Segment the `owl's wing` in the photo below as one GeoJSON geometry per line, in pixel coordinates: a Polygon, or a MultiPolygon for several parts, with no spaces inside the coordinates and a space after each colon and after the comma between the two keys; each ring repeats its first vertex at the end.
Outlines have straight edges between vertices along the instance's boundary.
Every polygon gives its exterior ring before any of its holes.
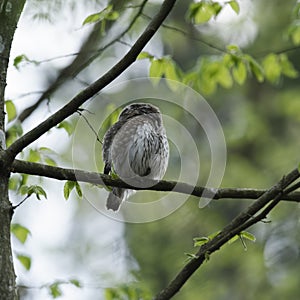
{"type": "Polygon", "coordinates": [[[123,122],[118,122],[114,124],[106,133],[103,140],[102,150],[102,154],[103,160],[105,164],[104,170],[104,174],[109,174],[109,173],[111,170],[112,164],[111,153],[111,149],[112,142],[116,134],[120,129],[123,124],[123,122]]]}

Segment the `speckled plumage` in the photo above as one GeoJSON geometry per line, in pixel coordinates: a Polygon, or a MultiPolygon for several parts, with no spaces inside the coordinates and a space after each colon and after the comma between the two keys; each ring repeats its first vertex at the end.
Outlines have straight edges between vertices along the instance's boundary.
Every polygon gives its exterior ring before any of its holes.
{"type": "MultiPolygon", "coordinates": [[[[112,168],[117,175],[123,180],[132,185],[140,184],[146,178],[160,180],[164,175],[168,164],[169,148],[167,139],[160,112],[158,108],[150,104],[142,103],[135,103],[125,107],[122,111],[117,122],[108,130],[104,137],[103,148],[103,159],[105,163],[104,173],[108,175],[112,168]]],[[[108,197],[106,205],[108,209],[118,210],[121,203],[130,194],[128,190],[119,188],[113,188],[108,197]]]]}

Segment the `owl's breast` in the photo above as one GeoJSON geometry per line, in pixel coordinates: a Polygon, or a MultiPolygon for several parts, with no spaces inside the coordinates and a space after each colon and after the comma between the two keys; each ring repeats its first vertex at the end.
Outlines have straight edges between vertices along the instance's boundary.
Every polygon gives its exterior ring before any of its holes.
{"type": "Polygon", "coordinates": [[[114,137],[111,148],[111,154],[113,166],[116,173],[123,179],[143,177],[154,179],[161,179],[165,172],[168,164],[169,149],[167,139],[164,130],[157,130],[153,124],[141,118],[135,118],[123,126],[114,137]]]}

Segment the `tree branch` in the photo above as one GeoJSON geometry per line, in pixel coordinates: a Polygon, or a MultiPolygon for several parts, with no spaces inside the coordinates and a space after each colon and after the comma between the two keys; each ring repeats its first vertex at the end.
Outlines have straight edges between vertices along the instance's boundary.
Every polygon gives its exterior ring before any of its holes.
{"type": "MultiPolygon", "coordinates": [[[[30,116],[39,106],[44,100],[49,98],[68,78],[73,78],[77,75],[94,60],[105,50],[111,46],[124,36],[130,30],[137,20],[141,14],[148,0],[144,0],[139,7],[138,12],[134,16],[132,20],[128,25],[117,37],[113,39],[108,43],[99,49],[95,50],[91,50],[91,47],[94,47],[95,43],[98,39],[101,34],[101,22],[95,24],[94,28],[86,40],[81,47],[78,53],[71,54],[48,59],[41,62],[48,62],[53,60],[70,56],[76,56],[76,58],[67,66],[62,70],[61,70],[59,75],[41,95],[35,103],[22,111],[18,117],[18,121],[22,122],[30,116]]],[[[120,1],[111,1],[115,9],[124,4],[124,2],[120,1]]]]}
{"type": "Polygon", "coordinates": [[[177,0],[165,0],[161,6],[159,11],[151,21],[147,27],[132,47],[123,58],[106,73],[88,87],[75,96],[72,100],[58,111],[13,143],[7,150],[13,158],[27,146],[49,130],[74,113],[84,103],[110,83],[129,67],[136,59],[139,54],[143,49],[159,28],[172,9],[176,1],[177,0]]]}
{"type": "MultiPolygon", "coordinates": [[[[138,190],[170,191],[201,197],[204,191],[206,195],[211,195],[215,200],[227,198],[234,199],[256,199],[263,195],[267,190],[235,188],[229,188],[211,189],[198,186],[194,187],[186,183],[171,181],[153,181],[153,186],[145,188],[139,188],[131,186],[119,179],[113,179],[108,175],[92,172],[88,172],[76,169],[70,169],[50,166],[37,163],[27,162],[19,160],[14,160],[12,167],[12,172],[17,173],[23,173],[31,175],[41,176],[59,180],[65,180],[83,182],[114,187],[130,188],[138,190]]],[[[283,200],[300,203],[300,192],[294,192],[287,195],[282,196],[283,200]]]]}
{"type": "Polygon", "coordinates": [[[278,203],[286,192],[285,189],[294,181],[299,178],[299,172],[297,168],[285,176],[275,185],[264,193],[248,208],[242,212],[234,219],[214,238],[202,246],[200,248],[193,259],[182,268],[182,269],[166,288],[165,288],[153,299],[158,300],[164,300],[169,299],[175,295],[196,270],[200,267],[210,254],[218,250],[232,238],[243,230],[260,221],[265,217],[269,210],[266,210],[255,218],[252,217],[257,213],[271,201],[273,200],[273,203],[278,203]],[[249,223],[246,222],[250,219],[249,223]]]}

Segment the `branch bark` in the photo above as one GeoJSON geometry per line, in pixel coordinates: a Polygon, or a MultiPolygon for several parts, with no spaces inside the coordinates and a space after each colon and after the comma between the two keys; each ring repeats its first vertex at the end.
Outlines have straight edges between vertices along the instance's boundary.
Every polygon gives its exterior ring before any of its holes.
{"type": "Polygon", "coordinates": [[[295,169],[285,176],[275,185],[260,196],[252,205],[242,212],[234,219],[214,238],[207,243],[200,247],[194,258],[182,268],[182,269],[166,288],[159,292],[157,296],[153,299],[158,300],[164,300],[172,298],[180,289],[198,268],[201,266],[208,256],[217,251],[233,237],[238,234],[243,230],[256,223],[264,219],[269,211],[281,200],[283,196],[289,190],[284,190],[300,176],[298,169],[295,169]],[[271,203],[270,210],[268,207],[255,217],[256,214],[266,206],[270,201],[271,203]]]}
{"type": "MultiPolygon", "coordinates": [[[[194,187],[186,183],[171,181],[166,181],[162,180],[158,182],[154,181],[152,187],[143,188],[139,188],[131,186],[119,179],[112,179],[110,176],[103,174],[75,169],[70,169],[50,166],[37,163],[27,162],[19,160],[14,160],[11,171],[15,173],[23,173],[31,175],[46,177],[59,180],[65,180],[83,182],[100,185],[115,187],[129,188],[137,190],[171,191],[186,194],[193,195],[200,198],[204,191],[206,195],[211,195],[214,200],[227,198],[234,199],[256,199],[262,196],[267,190],[243,188],[229,188],[211,189],[199,186],[194,187]]],[[[292,193],[283,195],[282,200],[300,203],[300,192],[294,192],[292,193]]]]}
{"type": "Polygon", "coordinates": [[[172,9],[176,1],[177,0],[165,0],[157,14],[154,17],[144,31],[124,57],[106,73],[88,87],[75,96],[70,102],[37,126],[13,143],[7,150],[13,158],[26,147],[42,135],[55,126],[77,111],[79,107],[97,93],[119,76],[123,72],[134,62],[139,54],[150,40],[159,28],[172,9]]]}

